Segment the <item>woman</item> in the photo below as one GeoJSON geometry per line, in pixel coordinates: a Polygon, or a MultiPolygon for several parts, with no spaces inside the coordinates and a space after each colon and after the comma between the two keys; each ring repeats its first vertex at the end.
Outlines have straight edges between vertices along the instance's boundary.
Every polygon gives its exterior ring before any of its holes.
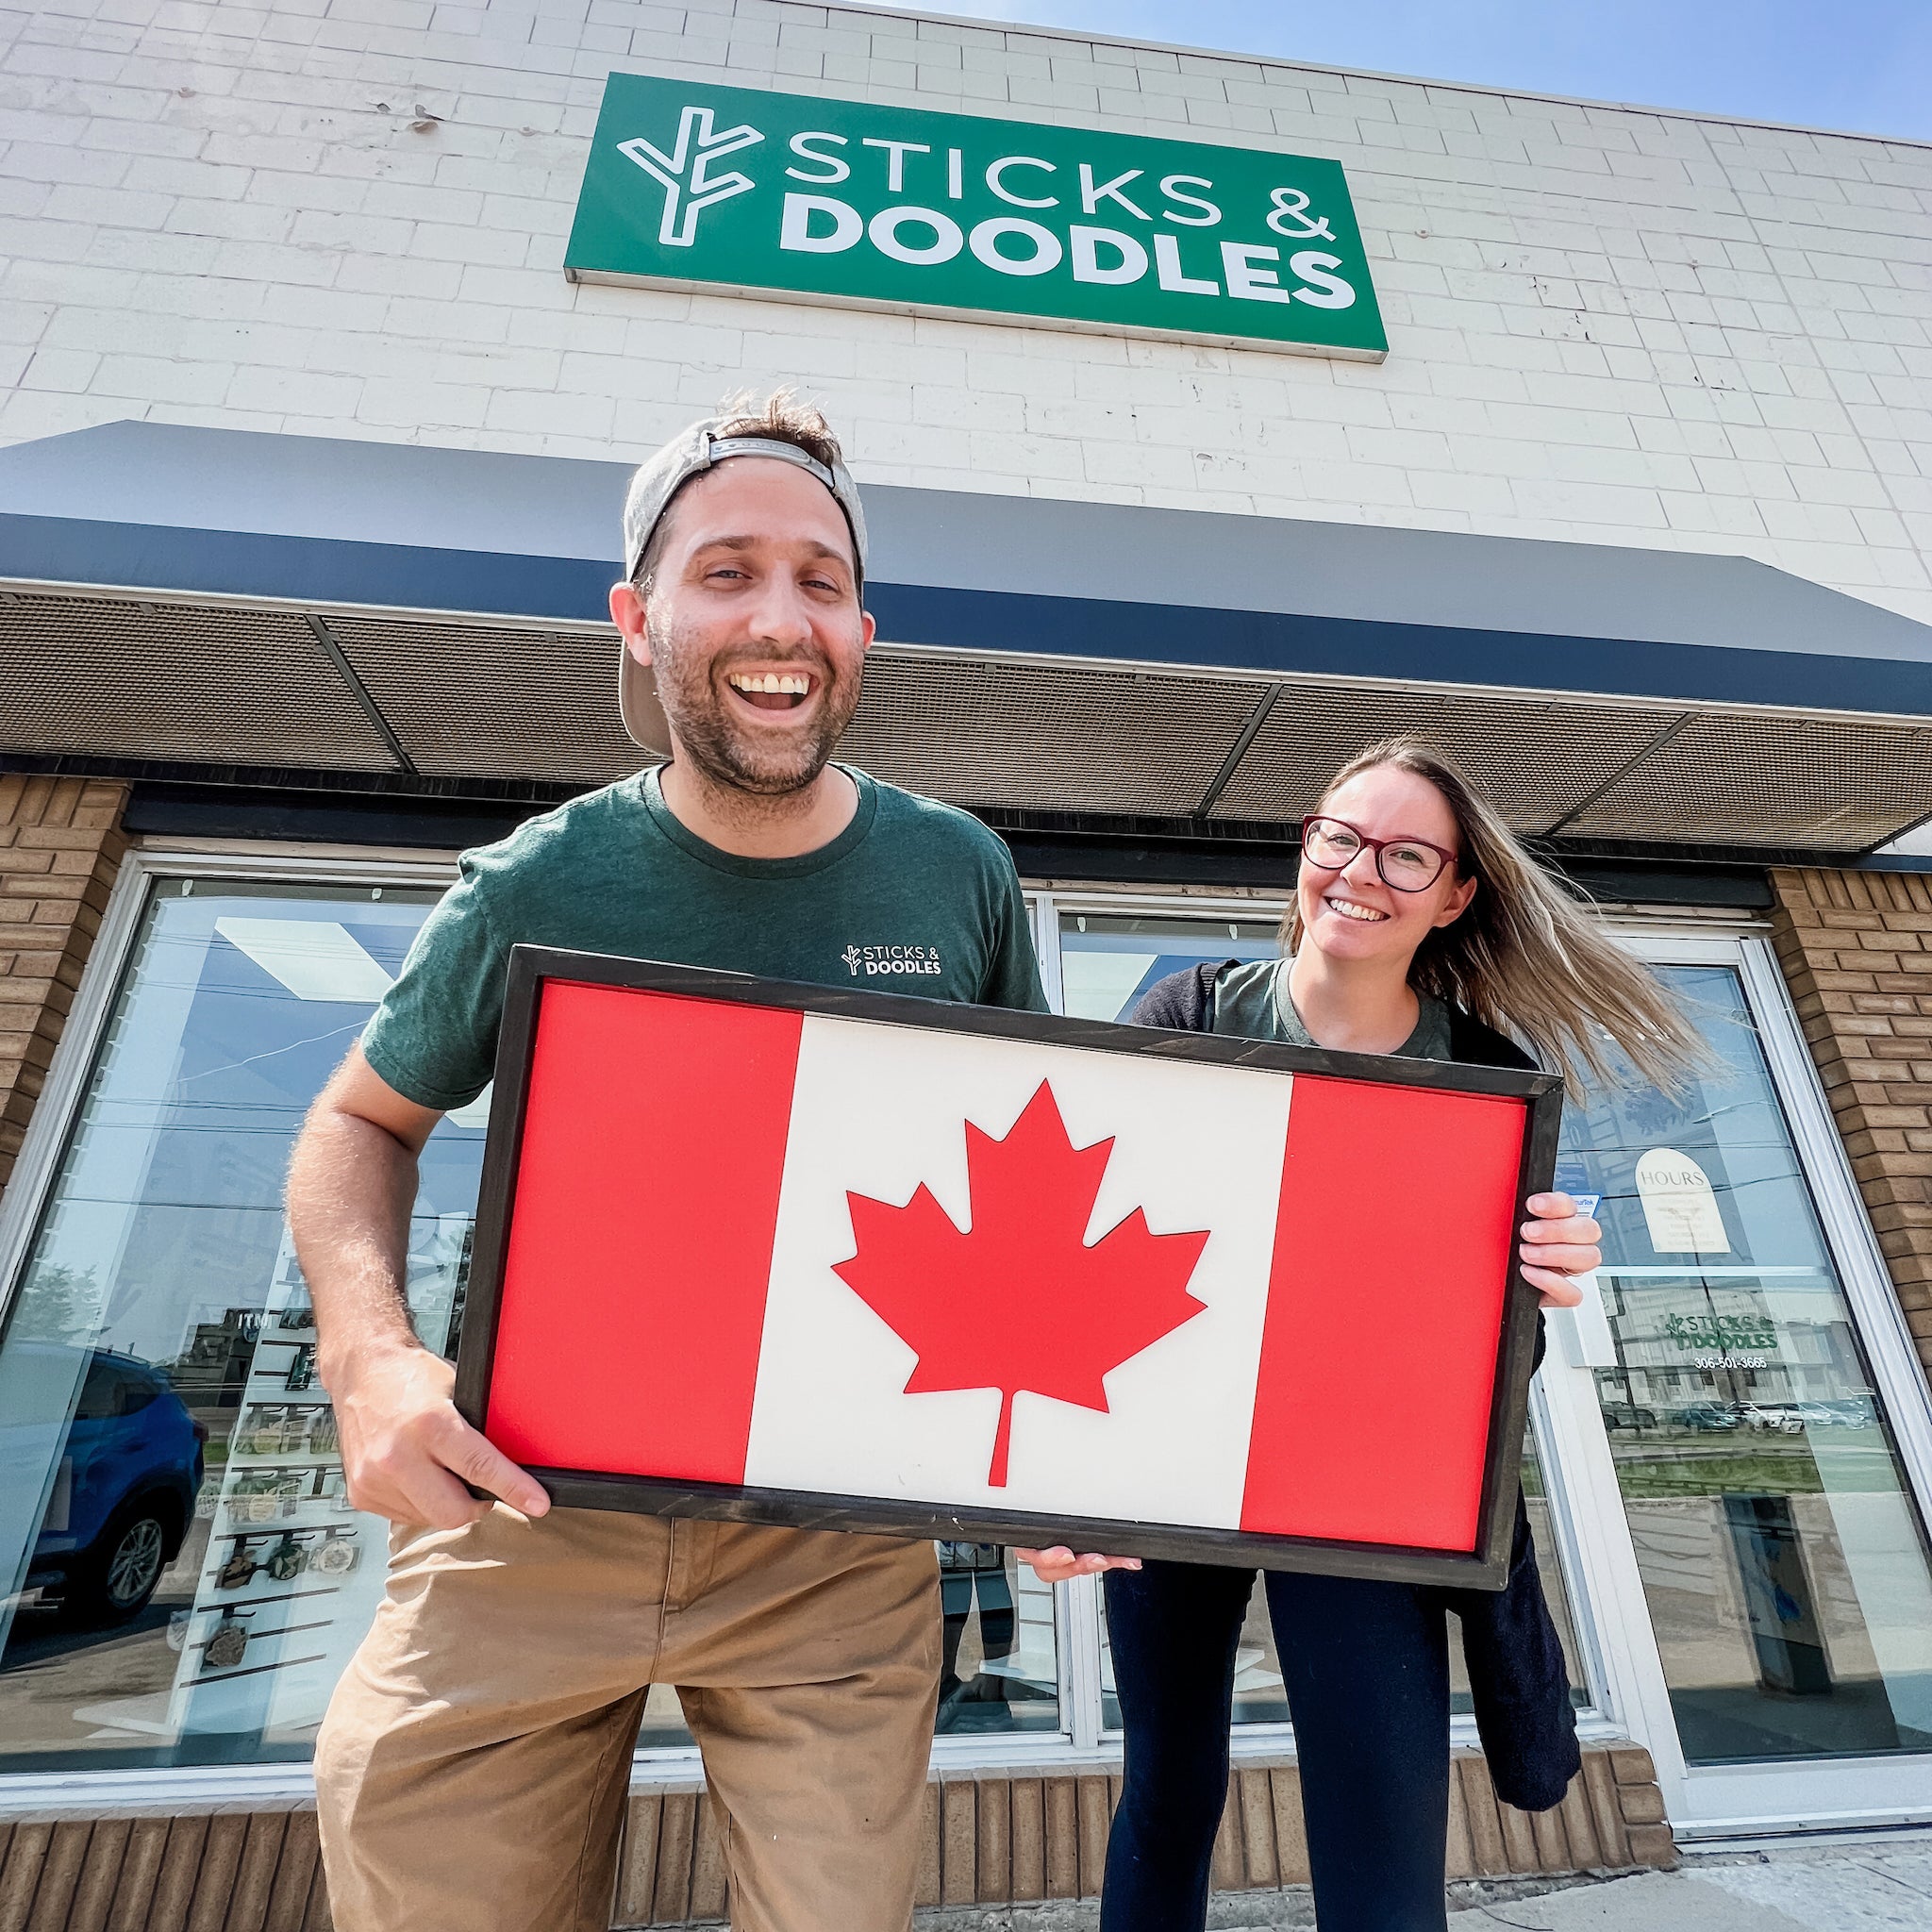
{"type": "MultiPolygon", "coordinates": [[[[1568,1076],[1607,1077],[1610,1039],[1646,1076],[1669,1087],[1703,1058],[1698,1041],[1649,971],[1607,939],[1446,758],[1417,740],[1398,737],[1368,749],[1338,774],[1304,828],[1304,858],[1278,959],[1203,968],[1158,983],[1135,1009],[1135,1021],[1355,1051],[1526,1067],[1533,1063],[1499,1029],[1524,1036],[1568,1076]]],[[[1448,1795],[1449,1698],[1445,1607],[1461,1611],[1479,1724],[1505,1794],[1541,1808],[1557,1802],[1576,1759],[1568,1689],[1520,1506],[1509,1588],[1498,1596],[1280,1572],[1265,1573],[1267,1600],[1295,1731],[1316,1910],[1323,1932],[1441,1932],[1448,1795]]],[[[1254,1573],[1235,1568],[1079,1556],[1058,1548],[1023,1554],[1047,1581],[1106,1570],[1107,1610],[1125,1737],[1125,1781],[1110,1840],[1102,1902],[1102,1932],[1183,1932],[1205,1924],[1211,1851],[1226,1789],[1232,1676],[1254,1573]]],[[[1574,1305],[1580,1293],[1570,1277],[1596,1264],[1598,1229],[1562,1195],[1535,1196],[1521,1252],[1524,1273],[1549,1305],[1574,1305]]]]}

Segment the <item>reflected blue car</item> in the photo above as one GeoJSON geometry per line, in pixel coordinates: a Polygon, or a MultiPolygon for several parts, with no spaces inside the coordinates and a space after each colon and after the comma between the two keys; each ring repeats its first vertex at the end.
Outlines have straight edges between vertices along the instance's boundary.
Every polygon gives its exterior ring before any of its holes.
{"type": "Polygon", "coordinates": [[[143,1609],[185,1538],[202,1482],[207,1428],[192,1418],[163,1373],[132,1356],[99,1349],[76,1350],[55,1342],[17,1341],[9,1349],[14,1368],[72,1389],[78,1356],[85,1356],[75,1407],[67,1427],[25,1582],[57,1597],[69,1622],[95,1625],[125,1622],[143,1609]]]}

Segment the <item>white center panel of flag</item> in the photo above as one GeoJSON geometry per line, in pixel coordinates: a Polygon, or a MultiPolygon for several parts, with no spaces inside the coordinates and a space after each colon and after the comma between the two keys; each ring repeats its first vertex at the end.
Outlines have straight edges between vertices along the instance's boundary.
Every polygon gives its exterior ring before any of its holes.
{"type": "MultiPolygon", "coordinates": [[[[745,1470],[746,1483],[772,1489],[987,1505],[1006,1509],[1239,1527],[1293,1076],[931,1032],[808,1014],[803,1025],[745,1470]],[[1003,1143],[1045,1084],[1074,1151],[1111,1141],[1081,1235],[1090,1248],[1140,1211],[1151,1235],[1206,1234],[1184,1287],[1200,1308],[1104,1374],[1105,1410],[1021,1389],[1011,1399],[1010,1449],[1003,1484],[989,1480],[1004,1396],[997,1387],[907,1391],[921,1356],[837,1271],[859,1250],[852,1196],[901,1209],[924,1187],[956,1231],[975,1228],[968,1155],[968,1125],[1003,1143]]],[[[1044,1307],[1008,1340],[1017,1356],[1062,1344],[1044,1307]]]]}

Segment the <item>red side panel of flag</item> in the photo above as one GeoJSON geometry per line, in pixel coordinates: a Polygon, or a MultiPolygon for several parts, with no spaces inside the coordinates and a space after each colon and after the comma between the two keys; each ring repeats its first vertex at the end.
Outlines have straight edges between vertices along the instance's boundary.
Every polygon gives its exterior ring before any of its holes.
{"type": "Polygon", "coordinates": [[[1513,1247],[1518,1167],[1527,1116],[1513,1100],[1297,1075],[1292,1100],[1241,1526],[1251,1531],[1468,1552],[1474,1547],[1493,1376],[1513,1247]]]}
{"type": "Polygon", "coordinates": [[[742,1482],[802,1023],[800,1013],[552,980],[541,993],[487,1418],[489,1438],[509,1457],[553,1467],[726,1483],[742,1482]]]}

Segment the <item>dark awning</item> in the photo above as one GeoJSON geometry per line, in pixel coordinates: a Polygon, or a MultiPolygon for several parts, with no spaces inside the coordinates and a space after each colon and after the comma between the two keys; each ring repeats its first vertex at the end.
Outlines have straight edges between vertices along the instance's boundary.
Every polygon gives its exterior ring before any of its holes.
{"type": "MultiPolygon", "coordinates": [[[[1602,840],[1863,851],[1932,813],[1932,628],[1747,558],[869,485],[879,650],[850,752],[881,774],[973,806],[1267,823],[1298,817],[1329,770],[1369,739],[1403,727],[1426,729],[1462,756],[1524,829],[1602,840]]],[[[1,750],[190,764],[595,784],[636,763],[613,715],[613,642],[604,616],[626,465],[123,422],[0,450],[1,750]]]]}

